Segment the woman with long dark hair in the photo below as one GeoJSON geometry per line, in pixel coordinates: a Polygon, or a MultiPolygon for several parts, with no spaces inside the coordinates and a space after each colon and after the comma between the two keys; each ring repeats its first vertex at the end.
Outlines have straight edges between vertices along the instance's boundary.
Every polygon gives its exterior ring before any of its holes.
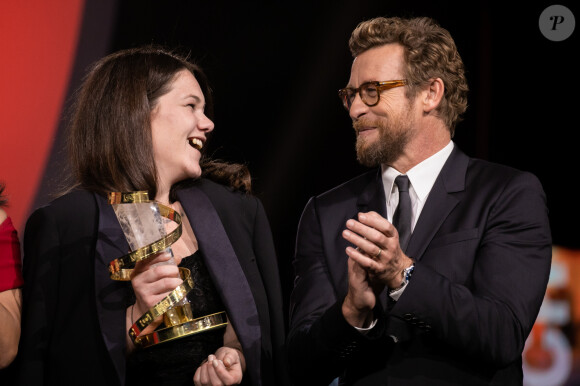
{"type": "Polygon", "coordinates": [[[262,204],[250,192],[250,176],[245,166],[202,160],[204,147],[214,125],[211,119],[211,93],[202,70],[181,56],[160,48],[146,47],[117,52],[102,59],[94,65],[79,90],[71,118],[68,143],[74,182],[70,190],[46,207],[36,210],[27,223],[24,242],[24,277],[28,284],[24,292],[23,326],[20,360],[20,380],[22,384],[81,384],[126,385],[235,384],[270,385],[282,383],[284,326],[279,275],[271,232],[262,204]],[[128,253],[129,247],[107,197],[110,192],[129,192],[146,191],[148,196],[181,216],[182,235],[171,247],[176,265],[157,265],[172,258],[169,253],[159,253],[137,262],[130,276],[130,283],[110,279],[109,262],[128,253]],[[188,296],[196,318],[222,312],[227,316],[227,325],[146,347],[134,344],[143,336],[160,337],[154,333],[164,326],[158,317],[141,331],[133,328],[140,319],[183,282],[177,266],[190,269],[194,285],[188,296]]]}

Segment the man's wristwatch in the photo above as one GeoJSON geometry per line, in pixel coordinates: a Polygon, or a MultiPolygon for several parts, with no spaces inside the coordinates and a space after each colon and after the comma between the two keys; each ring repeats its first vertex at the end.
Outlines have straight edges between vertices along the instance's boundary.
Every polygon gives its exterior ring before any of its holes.
{"type": "Polygon", "coordinates": [[[390,289],[389,292],[390,293],[396,292],[408,284],[414,270],[414,262],[412,265],[406,268],[402,271],[402,281],[400,286],[394,289],[390,289]]]}

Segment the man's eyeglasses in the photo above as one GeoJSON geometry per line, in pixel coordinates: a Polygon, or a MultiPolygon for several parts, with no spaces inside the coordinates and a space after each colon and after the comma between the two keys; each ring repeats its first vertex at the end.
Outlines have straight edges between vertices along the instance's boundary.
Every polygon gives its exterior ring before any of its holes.
{"type": "Polygon", "coordinates": [[[361,99],[367,106],[371,107],[376,105],[379,103],[381,91],[403,86],[407,84],[407,80],[393,80],[391,81],[382,81],[384,82],[374,81],[366,82],[362,84],[357,88],[343,88],[338,91],[339,96],[346,110],[349,112],[357,92],[361,99]]]}

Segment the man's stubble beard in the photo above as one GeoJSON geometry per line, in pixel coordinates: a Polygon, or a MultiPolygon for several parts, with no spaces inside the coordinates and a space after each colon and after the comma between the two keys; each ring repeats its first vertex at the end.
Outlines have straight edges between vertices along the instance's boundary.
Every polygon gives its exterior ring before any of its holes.
{"type": "Polygon", "coordinates": [[[378,138],[371,143],[362,137],[357,135],[356,145],[357,159],[363,166],[372,167],[383,164],[392,165],[403,153],[412,136],[413,128],[413,121],[410,107],[403,114],[391,120],[387,120],[387,118],[380,118],[373,121],[368,119],[362,118],[352,123],[358,134],[358,128],[367,127],[376,127],[378,131],[378,138]]]}

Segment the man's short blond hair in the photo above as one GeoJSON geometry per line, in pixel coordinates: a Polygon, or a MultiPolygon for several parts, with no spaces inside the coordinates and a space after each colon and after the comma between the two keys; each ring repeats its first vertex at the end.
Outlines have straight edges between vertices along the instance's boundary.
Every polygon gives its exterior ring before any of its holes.
{"type": "MultiPolygon", "coordinates": [[[[441,78],[445,87],[444,96],[436,111],[439,116],[445,123],[453,136],[456,124],[461,120],[461,116],[467,108],[467,99],[468,87],[465,75],[464,66],[453,39],[448,31],[440,26],[433,20],[426,17],[406,19],[397,17],[386,18],[378,17],[360,23],[352,33],[349,42],[351,53],[355,57],[368,50],[375,47],[393,43],[399,44],[404,47],[405,72],[404,76],[410,85],[407,89],[407,97],[412,98],[416,95],[420,87],[426,84],[430,79],[441,78]]],[[[381,82],[386,79],[376,79],[381,82]]]]}

